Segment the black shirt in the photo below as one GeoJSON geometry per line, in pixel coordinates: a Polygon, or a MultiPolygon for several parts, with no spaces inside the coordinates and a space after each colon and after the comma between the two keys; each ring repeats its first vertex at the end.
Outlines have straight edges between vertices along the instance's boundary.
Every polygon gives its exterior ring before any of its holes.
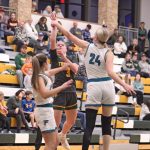
{"type": "MultiPolygon", "coordinates": [[[[71,79],[75,80],[74,79],[74,75],[75,75],[70,69],[69,67],[66,71],[62,71],[56,74],[55,77],[55,81],[53,85],[54,89],[55,88],[62,85],[62,84],[71,79]]],[[[51,67],[52,69],[57,68],[62,66],[64,62],[63,61],[57,54],[56,52],[56,48],[55,50],[50,50],[51,62],[51,67]]],[[[63,91],[76,91],[75,82],[76,81],[74,81],[71,87],[70,87],[63,91]]],[[[67,56],[68,59],[73,63],[76,61],[72,59],[67,56]]]]}

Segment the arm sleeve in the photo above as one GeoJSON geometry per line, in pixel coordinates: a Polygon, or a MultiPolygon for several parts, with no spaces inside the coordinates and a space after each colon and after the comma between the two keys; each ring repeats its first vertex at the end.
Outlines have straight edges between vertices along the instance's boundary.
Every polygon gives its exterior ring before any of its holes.
{"type": "Polygon", "coordinates": [[[55,68],[59,67],[58,56],[57,57],[56,49],[54,50],[50,50],[51,62],[51,67],[52,69],[55,68]]]}

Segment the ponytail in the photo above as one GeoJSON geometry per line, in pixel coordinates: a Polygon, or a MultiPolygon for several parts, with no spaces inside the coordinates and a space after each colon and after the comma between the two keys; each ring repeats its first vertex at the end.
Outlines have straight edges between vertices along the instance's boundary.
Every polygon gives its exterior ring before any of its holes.
{"type": "Polygon", "coordinates": [[[37,90],[39,86],[39,82],[38,79],[39,75],[42,71],[43,64],[47,62],[47,58],[45,54],[39,53],[41,54],[38,54],[32,58],[32,66],[33,72],[31,80],[32,87],[36,90],[37,90]]]}

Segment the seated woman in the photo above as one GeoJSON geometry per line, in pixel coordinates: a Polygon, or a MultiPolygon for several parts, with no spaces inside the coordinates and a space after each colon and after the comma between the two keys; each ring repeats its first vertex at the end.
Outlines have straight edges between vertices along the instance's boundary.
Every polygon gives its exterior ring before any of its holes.
{"type": "Polygon", "coordinates": [[[126,50],[127,52],[127,47],[124,41],[124,37],[120,35],[117,40],[117,42],[115,42],[114,47],[114,55],[118,56],[120,58],[124,58],[125,56],[126,50]]]}
{"type": "Polygon", "coordinates": [[[7,26],[7,30],[4,31],[4,36],[6,43],[7,41],[7,36],[14,35],[15,31],[15,29],[18,25],[18,22],[16,17],[16,13],[12,12],[10,15],[10,18],[8,19],[7,26]]]}
{"type": "Polygon", "coordinates": [[[141,76],[138,72],[136,76],[135,77],[135,81],[134,79],[133,86],[136,93],[137,103],[137,104],[142,105],[143,101],[143,95],[144,91],[142,90],[144,90],[144,86],[141,80],[141,76]]]}
{"type": "Polygon", "coordinates": [[[130,73],[132,75],[130,76],[135,76],[136,75],[136,71],[133,63],[131,59],[131,56],[128,52],[125,56],[125,59],[123,63],[122,64],[122,72],[126,73],[130,73]]]}
{"type": "Polygon", "coordinates": [[[135,53],[140,53],[140,48],[138,44],[138,40],[137,39],[133,39],[132,44],[128,46],[128,48],[127,52],[131,54],[132,55],[135,53]]]}
{"type": "Polygon", "coordinates": [[[41,32],[45,35],[44,36],[43,40],[46,41],[48,40],[49,33],[48,28],[46,22],[47,24],[47,18],[45,17],[41,17],[37,24],[36,23],[35,27],[38,33],[41,32]]]}

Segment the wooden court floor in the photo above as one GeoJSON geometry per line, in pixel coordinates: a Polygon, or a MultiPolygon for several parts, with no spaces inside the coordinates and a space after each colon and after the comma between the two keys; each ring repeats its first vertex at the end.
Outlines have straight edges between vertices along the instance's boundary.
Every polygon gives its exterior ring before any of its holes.
{"type": "MultiPolygon", "coordinates": [[[[34,146],[0,146],[0,150],[35,150],[34,146]]],[[[80,146],[71,146],[71,150],[82,150],[82,147],[80,146]]],[[[94,150],[99,150],[99,146],[94,146],[94,150]]],[[[65,150],[60,146],[59,145],[58,150],[65,150]]],[[[42,146],[40,150],[44,150],[44,146],[42,146]]],[[[91,146],[89,150],[93,150],[91,146]]]]}

